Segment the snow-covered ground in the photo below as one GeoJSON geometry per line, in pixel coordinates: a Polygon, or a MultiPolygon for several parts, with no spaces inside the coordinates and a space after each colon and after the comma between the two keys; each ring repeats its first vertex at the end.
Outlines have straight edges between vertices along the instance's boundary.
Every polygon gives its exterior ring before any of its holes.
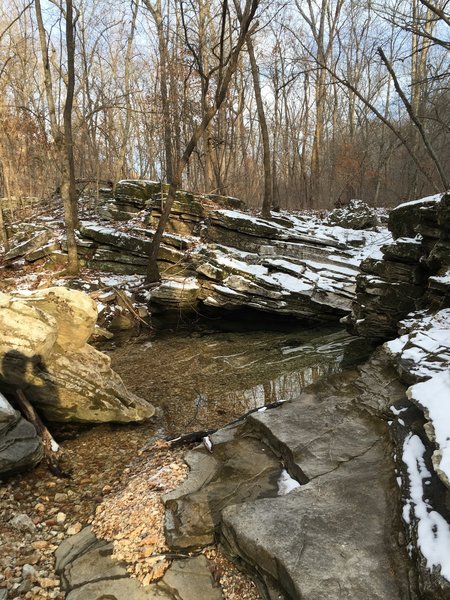
{"type": "MultiPolygon", "coordinates": [[[[450,309],[444,309],[434,314],[415,313],[400,323],[400,337],[385,344],[387,351],[395,357],[401,372],[416,382],[407,389],[407,397],[423,412],[426,422],[425,433],[435,449],[432,456],[434,470],[443,483],[450,488],[450,309]]],[[[450,582],[450,525],[444,517],[428,503],[426,487],[430,482],[431,474],[425,464],[425,445],[418,435],[410,433],[404,441],[402,459],[406,466],[409,480],[407,484],[409,492],[404,504],[403,519],[409,525],[414,518],[417,534],[417,543],[429,569],[439,568],[442,576],[450,582]]]]}

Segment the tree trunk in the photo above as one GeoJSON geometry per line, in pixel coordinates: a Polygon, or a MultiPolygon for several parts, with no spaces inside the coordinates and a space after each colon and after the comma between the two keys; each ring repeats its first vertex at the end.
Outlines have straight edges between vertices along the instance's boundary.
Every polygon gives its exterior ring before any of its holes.
{"type": "Polygon", "coordinates": [[[75,229],[78,225],[77,202],[75,184],[75,174],[73,148],[72,121],[72,114],[75,79],[74,61],[75,47],[73,11],[73,0],[66,0],[66,10],[65,14],[66,28],[67,74],[67,87],[63,115],[63,131],[58,123],[55,101],[53,91],[52,79],[46,35],[42,14],[40,0],[35,0],[35,7],[38,26],[44,76],[44,80],[51,130],[57,152],[57,158],[61,166],[61,194],[63,202],[68,251],[68,260],[67,269],[69,273],[76,274],[79,270],[79,266],[75,236],[75,229]]]}
{"type": "MultiPolygon", "coordinates": [[[[249,35],[249,30],[259,4],[259,0],[247,0],[243,16],[240,20],[240,27],[238,39],[229,54],[225,57],[224,50],[224,41],[227,11],[227,0],[223,0],[222,11],[222,33],[221,37],[217,87],[214,98],[214,103],[207,107],[203,113],[201,123],[196,126],[182,156],[177,163],[170,186],[168,195],[154,236],[150,248],[146,282],[151,284],[161,280],[157,263],[157,258],[164,231],[170,215],[171,209],[176,197],[176,193],[180,186],[183,173],[186,168],[193,153],[212,120],[219,110],[225,99],[231,79],[237,68],[239,55],[249,35]]],[[[201,65],[197,66],[205,75],[201,65]]],[[[211,72],[206,76],[211,78],[211,72]]],[[[192,52],[192,46],[188,43],[192,52]]],[[[194,49],[194,55],[198,58],[194,49]]]]}
{"type": "Polygon", "coordinates": [[[262,98],[259,71],[255,55],[254,47],[250,36],[247,40],[247,45],[250,61],[253,84],[257,109],[258,117],[262,140],[263,150],[264,184],[264,193],[261,213],[263,217],[270,218],[270,213],[273,203],[273,185],[269,135],[263,100],[262,98]]]}
{"type": "Polygon", "coordinates": [[[79,270],[79,266],[75,234],[75,229],[78,225],[77,198],[75,180],[75,171],[73,145],[72,118],[75,81],[75,68],[74,63],[75,47],[73,9],[72,0],[66,0],[66,29],[67,67],[67,88],[63,114],[64,132],[63,138],[64,144],[64,163],[62,173],[61,195],[64,207],[68,252],[68,264],[67,269],[69,273],[76,274],[79,270]]]}
{"type": "MultiPolygon", "coordinates": [[[[9,244],[7,232],[3,214],[3,209],[1,205],[0,206],[0,238],[3,244],[6,253],[9,249],[9,244]]],[[[0,199],[0,203],[1,201],[3,199],[0,199]]]]}

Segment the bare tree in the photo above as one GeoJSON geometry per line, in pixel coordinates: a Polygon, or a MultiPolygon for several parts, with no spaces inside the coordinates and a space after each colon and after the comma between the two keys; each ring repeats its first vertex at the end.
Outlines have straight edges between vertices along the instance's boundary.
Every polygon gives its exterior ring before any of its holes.
{"type": "Polygon", "coordinates": [[[450,187],[449,181],[428,137],[421,121],[415,111],[412,105],[407,98],[401,87],[395,72],[390,62],[387,58],[382,48],[378,47],[378,52],[387,69],[392,77],[395,88],[405,107],[410,118],[416,127],[422,139],[427,151],[433,162],[439,175],[442,184],[445,190],[450,187]]]}
{"type": "Polygon", "coordinates": [[[206,71],[199,55],[189,40],[189,36],[186,24],[184,28],[186,35],[186,42],[196,62],[198,71],[208,87],[212,82],[213,74],[217,77],[214,99],[207,107],[186,146],[182,155],[175,166],[167,197],[152,242],[149,255],[149,262],[147,274],[147,283],[153,283],[159,281],[160,277],[157,261],[158,252],[176,194],[181,185],[181,177],[199,141],[224,102],[231,79],[237,67],[239,55],[248,37],[252,33],[251,28],[260,0],[246,0],[239,26],[237,39],[229,43],[230,49],[227,53],[226,44],[226,36],[229,13],[228,0],[222,0],[220,19],[220,36],[217,51],[217,64],[206,71]]]}
{"type": "MultiPolygon", "coordinates": [[[[252,37],[249,36],[246,41],[249,56],[255,97],[262,142],[263,154],[264,176],[264,192],[261,212],[264,217],[269,218],[271,209],[273,204],[273,186],[272,167],[270,147],[269,134],[261,88],[259,70],[256,58],[252,37]]],[[[240,12],[238,3],[235,2],[239,18],[242,16],[240,12]]]]}
{"type": "Polygon", "coordinates": [[[63,201],[68,253],[67,271],[71,273],[78,273],[79,266],[75,234],[75,229],[78,224],[73,146],[72,117],[75,81],[75,65],[74,61],[75,51],[75,21],[72,0],[66,0],[64,13],[65,29],[65,40],[67,56],[67,72],[66,95],[63,112],[63,126],[59,123],[54,93],[47,35],[43,20],[40,0],[35,0],[35,9],[38,26],[46,96],[52,136],[54,141],[56,152],[56,159],[60,162],[61,170],[61,196],[63,201]]]}

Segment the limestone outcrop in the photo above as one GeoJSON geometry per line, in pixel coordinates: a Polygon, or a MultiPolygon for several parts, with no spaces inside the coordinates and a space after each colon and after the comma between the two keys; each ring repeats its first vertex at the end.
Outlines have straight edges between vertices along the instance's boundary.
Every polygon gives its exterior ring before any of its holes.
{"type": "Polygon", "coordinates": [[[356,281],[356,299],[353,305],[350,326],[357,334],[376,339],[387,339],[396,337],[398,322],[410,312],[421,308],[442,309],[450,306],[450,193],[446,193],[403,204],[392,210],[389,216],[389,228],[394,237],[394,242],[381,246],[381,256],[364,260],[361,264],[361,272],[356,281]]]}
{"type": "Polygon", "coordinates": [[[97,316],[96,303],[83,292],[56,287],[15,296],[0,293],[0,378],[6,390],[23,389],[28,397],[50,421],[102,422],[109,421],[121,422],[138,421],[151,417],[154,413],[153,406],[127,391],[120,377],[111,369],[109,357],[86,344],[95,327],[97,316]]]}
{"type": "MultiPolygon", "coordinates": [[[[196,210],[200,225],[200,238],[168,232],[164,236],[158,259],[163,281],[161,286],[153,291],[151,300],[154,308],[161,310],[199,311],[203,308],[234,310],[249,309],[321,322],[336,320],[350,312],[361,258],[376,251],[380,244],[391,237],[384,232],[355,230],[326,226],[314,217],[303,218],[281,213],[269,220],[259,218],[236,210],[220,209],[207,198],[201,197],[196,210]]],[[[142,274],[146,272],[149,251],[153,230],[140,225],[101,224],[83,221],[80,225],[78,243],[80,257],[87,266],[119,274],[142,274]]],[[[138,194],[148,195],[153,188],[149,182],[135,182],[126,186],[128,204],[135,192],[135,208],[143,210],[148,215],[149,205],[138,194]]],[[[198,202],[183,191],[183,202],[198,202]]],[[[174,208],[174,223],[178,222],[177,203],[174,208]]],[[[172,227],[177,233],[183,229],[172,227]]]]}
{"type": "Polygon", "coordinates": [[[355,231],[323,226],[313,219],[307,220],[285,215],[276,220],[264,220],[237,211],[217,210],[211,212],[202,237],[203,243],[194,248],[185,264],[188,272],[185,276],[166,279],[153,293],[151,301],[159,306],[180,309],[186,304],[186,289],[197,288],[196,295],[191,294],[192,310],[201,310],[205,307],[229,310],[249,309],[321,322],[336,320],[349,312],[353,301],[361,254],[374,252],[386,235],[371,231],[355,231]]]}

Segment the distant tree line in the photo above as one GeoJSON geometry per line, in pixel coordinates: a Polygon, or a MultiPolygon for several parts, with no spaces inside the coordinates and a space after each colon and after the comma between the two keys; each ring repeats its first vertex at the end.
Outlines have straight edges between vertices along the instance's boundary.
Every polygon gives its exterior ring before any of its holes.
{"type": "MultiPolygon", "coordinates": [[[[238,0],[96,0],[3,0],[0,10],[0,197],[45,197],[59,187],[70,203],[75,178],[97,181],[130,178],[162,179],[194,191],[236,195],[267,214],[271,207],[323,209],[356,197],[375,205],[392,205],[449,187],[450,97],[449,77],[450,21],[446,0],[399,0],[377,3],[354,0],[300,0],[245,2],[238,0]]],[[[72,220],[77,218],[75,205],[72,220]]]]}

